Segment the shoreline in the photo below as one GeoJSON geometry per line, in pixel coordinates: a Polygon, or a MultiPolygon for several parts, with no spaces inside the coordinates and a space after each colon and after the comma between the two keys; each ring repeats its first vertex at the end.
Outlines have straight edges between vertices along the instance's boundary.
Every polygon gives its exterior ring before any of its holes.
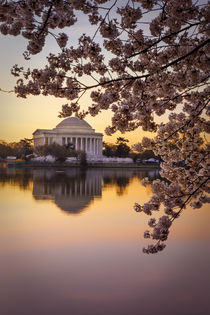
{"type": "Polygon", "coordinates": [[[146,164],[126,163],[90,163],[86,165],[84,165],[73,163],[33,163],[27,162],[25,163],[10,163],[6,165],[5,166],[5,162],[3,167],[7,167],[12,168],[10,167],[31,168],[35,168],[39,167],[40,168],[44,168],[48,167],[53,168],[57,167],[70,168],[74,167],[79,168],[126,168],[147,169],[152,169],[150,168],[156,169],[160,169],[160,165],[154,164],[146,164]]]}

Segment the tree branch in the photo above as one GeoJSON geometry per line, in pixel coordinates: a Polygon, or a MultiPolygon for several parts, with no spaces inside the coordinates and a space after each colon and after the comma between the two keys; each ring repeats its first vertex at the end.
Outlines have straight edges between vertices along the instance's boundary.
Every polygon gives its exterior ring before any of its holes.
{"type": "Polygon", "coordinates": [[[139,52],[133,54],[129,57],[127,58],[131,58],[144,53],[148,51],[151,48],[159,43],[164,40],[180,33],[189,29],[194,26],[196,26],[200,24],[200,22],[197,22],[197,23],[189,25],[182,29],[176,32],[173,32],[169,34],[162,37],[156,41],[146,48],[139,52]]]}

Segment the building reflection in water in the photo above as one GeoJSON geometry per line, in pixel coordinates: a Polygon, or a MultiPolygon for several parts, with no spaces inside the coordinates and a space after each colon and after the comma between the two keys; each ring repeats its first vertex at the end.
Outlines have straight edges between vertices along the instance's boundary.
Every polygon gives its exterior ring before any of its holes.
{"type": "Polygon", "coordinates": [[[117,196],[121,196],[127,193],[127,189],[132,180],[136,177],[140,182],[144,177],[148,177],[151,182],[159,176],[159,170],[157,169],[144,170],[119,168],[87,168],[89,169],[71,168],[60,169],[52,168],[38,168],[34,169],[28,168],[25,169],[19,168],[0,169],[0,185],[4,185],[7,183],[14,185],[18,185],[22,189],[32,189],[32,193],[35,200],[53,200],[58,207],[60,209],[70,214],[77,214],[86,209],[95,198],[101,198],[102,194],[102,190],[111,187],[115,187],[117,196]]]}
{"type": "Polygon", "coordinates": [[[68,212],[66,213],[78,214],[88,206],[94,198],[100,198],[102,194],[102,176],[101,172],[97,172],[93,170],[81,170],[76,168],[63,171],[47,170],[40,170],[35,172],[33,178],[33,195],[36,200],[54,200],[55,204],[62,210],[68,212]]]}
{"type": "Polygon", "coordinates": [[[87,208],[91,201],[102,196],[102,187],[113,185],[116,186],[116,191],[118,195],[123,195],[132,178],[136,177],[142,180],[142,178],[147,176],[151,181],[158,177],[158,170],[152,170],[144,172],[138,170],[130,169],[90,169],[84,170],[76,168],[66,169],[62,171],[40,169],[33,172],[33,195],[36,200],[53,200],[60,209],[70,214],[77,214],[87,208]]]}

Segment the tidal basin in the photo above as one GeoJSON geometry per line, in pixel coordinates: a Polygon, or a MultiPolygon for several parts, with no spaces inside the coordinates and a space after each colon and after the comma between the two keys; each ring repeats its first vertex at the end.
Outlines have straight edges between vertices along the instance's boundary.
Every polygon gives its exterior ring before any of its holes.
{"type": "Polygon", "coordinates": [[[152,255],[143,254],[141,249],[151,241],[143,238],[143,233],[148,228],[147,223],[150,217],[137,213],[133,209],[134,202],[144,203],[149,199],[152,193],[150,185],[142,186],[141,179],[147,176],[152,180],[158,177],[158,170],[116,169],[99,169],[59,168],[47,169],[0,168],[0,175],[0,293],[0,314],[5,315],[137,315],[166,315],[205,315],[210,313],[209,295],[210,271],[210,214],[207,206],[197,210],[187,209],[173,224],[166,247],[163,252],[152,255]]]}

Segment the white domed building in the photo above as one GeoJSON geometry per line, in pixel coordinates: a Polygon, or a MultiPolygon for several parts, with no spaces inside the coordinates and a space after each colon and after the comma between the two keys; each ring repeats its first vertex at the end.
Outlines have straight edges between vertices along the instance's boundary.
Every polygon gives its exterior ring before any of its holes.
{"type": "Polygon", "coordinates": [[[82,120],[76,117],[69,117],[60,122],[55,128],[51,129],[38,129],[33,133],[34,147],[35,148],[42,145],[56,143],[60,145],[68,145],[78,151],[85,151],[88,157],[98,157],[102,156],[102,149],[103,133],[96,133],[94,129],[84,120],[82,120]]]}

